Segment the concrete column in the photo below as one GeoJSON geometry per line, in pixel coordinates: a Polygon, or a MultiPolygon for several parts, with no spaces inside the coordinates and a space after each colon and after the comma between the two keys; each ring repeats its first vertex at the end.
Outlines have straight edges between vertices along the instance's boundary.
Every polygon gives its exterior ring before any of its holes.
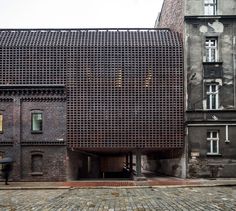
{"type": "Polygon", "coordinates": [[[141,171],[141,153],[138,149],[138,151],[136,151],[136,175],[137,177],[141,177],[142,176],[141,171]]]}
{"type": "Polygon", "coordinates": [[[133,171],[133,155],[131,151],[129,154],[130,161],[129,159],[129,165],[130,175],[132,175],[133,171]]]}
{"type": "Polygon", "coordinates": [[[126,162],[125,160],[126,169],[129,168],[129,156],[130,155],[126,154],[126,162]]]}

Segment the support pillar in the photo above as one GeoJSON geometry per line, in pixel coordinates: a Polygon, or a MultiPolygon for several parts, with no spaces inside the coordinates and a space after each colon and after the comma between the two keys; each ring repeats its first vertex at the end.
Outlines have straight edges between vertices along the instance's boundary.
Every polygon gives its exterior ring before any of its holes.
{"type": "Polygon", "coordinates": [[[142,176],[141,171],[141,153],[138,149],[138,151],[136,151],[136,175],[137,177],[141,177],[142,176]]]}
{"type": "Polygon", "coordinates": [[[133,173],[133,155],[131,151],[129,154],[130,161],[129,162],[129,167],[130,175],[134,174],[133,173]]]}
{"type": "Polygon", "coordinates": [[[126,154],[126,160],[125,165],[127,171],[129,168],[129,156],[130,155],[126,154]]]}

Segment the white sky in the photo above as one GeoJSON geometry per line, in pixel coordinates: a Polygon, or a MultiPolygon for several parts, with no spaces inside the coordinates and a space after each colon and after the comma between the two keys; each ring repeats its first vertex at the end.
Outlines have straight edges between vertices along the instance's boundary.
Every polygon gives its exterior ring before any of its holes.
{"type": "Polygon", "coordinates": [[[0,0],[0,28],[102,28],[100,27],[109,28],[133,28],[138,27],[150,28],[154,27],[155,21],[161,9],[163,0],[0,0]]]}

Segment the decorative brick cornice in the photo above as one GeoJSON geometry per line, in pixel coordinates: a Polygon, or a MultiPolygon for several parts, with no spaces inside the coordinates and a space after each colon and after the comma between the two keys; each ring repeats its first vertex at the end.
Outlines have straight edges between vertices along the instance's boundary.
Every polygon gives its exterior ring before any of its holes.
{"type": "Polygon", "coordinates": [[[16,96],[20,97],[24,100],[29,101],[35,100],[35,101],[39,100],[44,101],[57,101],[63,99],[64,101],[66,94],[66,90],[64,85],[0,85],[0,95],[1,99],[11,99],[12,96],[16,96]],[[29,97],[24,97],[27,96],[29,97]]]}
{"type": "Polygon", "coordinates": [[[40,96],[34,97],[36,96],[31,96],[29,97],[25,97],[21,98],[21,101],[26,102],[59,102],[57,101],[61,102],[65,102],[67,100],[66,97],[44,97],[40,96]]]}
{"type": "Polygon", "coordinates": [[[22,144],[20,145],[25,146],[30,146],[41,145],[50,146],[48,145],[53,146],[58,146],[58,145],[62,146],[66,146],[66,145],[65,141],[50,141],[52,142],[46,141],[25,141],[20,143],[22,144]]]}
{"type": "Polygon", "coordinates": [[[13,146],[13,141],[0,141],[0,146],[13,146]]]}
{"type": "Polygon", "coordinates": [[[8,97],[0,97],[0,102],[12,102],[14,100],[12,98],[8,97]]]}

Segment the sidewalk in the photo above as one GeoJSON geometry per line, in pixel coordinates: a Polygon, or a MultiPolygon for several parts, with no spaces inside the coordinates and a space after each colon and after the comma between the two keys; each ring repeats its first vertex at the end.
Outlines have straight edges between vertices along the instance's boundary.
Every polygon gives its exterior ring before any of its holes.
{"type": "Polygon", "coordinates": [[[54,182],[9,182],[9,185],[5,185],[3,181],[0,184],[0,190],[10,190],[43,189],[58,189],[81,188],[131,188],[154,187],[203,187],[226,186],[236,186],[236,178],[224,179],[184,179],[168,177],[156,178],[150,178],[145,181],[121,180],[84,180],[76,181],[54,182]]]}

